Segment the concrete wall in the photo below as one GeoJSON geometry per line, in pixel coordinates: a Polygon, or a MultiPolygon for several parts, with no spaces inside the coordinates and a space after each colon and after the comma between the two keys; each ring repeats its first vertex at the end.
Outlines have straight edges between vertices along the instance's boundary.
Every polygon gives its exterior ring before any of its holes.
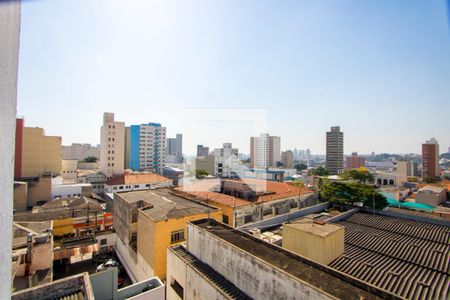
{"type": "Polygon", "coordinates": [[[178,295],[171,286],[175,279],[183,288],[184,292],[184,299],[217,299],[215,300],[229,299],[219,290],[205,277],[201,275],[198,271],[181,259],[169,248],[167,251],[167,274],[168,274],[166,288],[167,300],[177,300],[181,298],[178,295]],[[189,278],[187,284],[185,278],[189,278]]]}
{"type": "Polygon", "coordinates": [[[12,227],[13,198],[14,152],[14,145],[15,141],[14,137],[16,120],[16,107],[18,64],[20,24],[20,1],[11,1],[0,3],[0,117],[0,134],[1,138],[0,147],[0,237],[2,242],[0,248],[0,283],[0,295],[6,299],[10,299],[11,291],[11,272],[12,227]]]}
{"type": "Polygon", "coordinates": [[[157,276],[163,280],[166,279],[166,269],[167,247],[168,247],[177,243],[171,243],[171,233],[177,231],[184,230],[184,236],[186,240],[186,229],[187,223],[209,217],[218,221],[222,221],[222,214],[220,210],[216,210],[209,213],[195,214],[178,218],[172,218],[158,222],[155,222],[143,212],[139,210],[138,218],[137,239],[138,237],[137,249],[137,253],[142,256],[154,272],[153,276],[157,276]]]}
{"type": "Polygon", "coordinates": [[[27,208],[27,183],[23,182],[14,182],[14,193],[13,197],[14,205],[14,210],[17,212],[22,212],[26,210],[27,208]]]}
{"type": "Polygon", "coordinates": [[[64,179],[65,180],[70,181],[76,183],[77,181],[78,164],[78,160],[68,159],[70,160],[62,160],[61,163],[61,175],[64,179]]]}
{"type": "Polygon", "coordinates": [[[327,265],[344,253],[344,227],[332,224],[324,224],[322,225],[309,223],[297,224],[287,224],[283,225],[283,234],[282,247],[288,250],[325,265],[327,265]]]}
{"type": "Polygon", "coordinates": [[[152,271],[150,267],[143,258],[136,253],[132,248],[126,245],[118,238],[117,238],[115,247],[115,251],[119,259],[129,275],[133,282],[138,282],[146,279],[152,276],[152,271]]]}
{"type": "Polygon", "coordinates": [[[229,243],[219,239],[194,225],[188,224],[188,241],[187,241],[189,252],[205,263],[209,265],[250,296],[255,299],[269,300],[278,299],[332,299],[332,296],[328,297],[316,288],[296,278],[285,272],[266,263],[254,256],[237,248],[229,243]]]}
{"type": "Polygon", "coordinates": [[[239,229],[245,231],[252,228],[257,228],[262,229],[282,224],[287,222],[310,214],[322,212],[324,210],[328,208],[329,205],[327,201],[326,203],[317,204],[317,205],[301,209],[300,210],[281,215],[265,220],[245,225],[238,228],[239,229]]]}
{"type": "Polygon", "coordinates": [[[46,136],[42,128],[36,128],[24,127],[23,133],[22,156],[22,177],[36,177],[45,172],[50,172],[54,174],[59,174],[61,169],[61,137],[51,136],[46,136]]]}
{"type": "Polygon", "coordinates": [[[89,192],[87,191],[92,191],[92,185],[90,184],[65,184],[61,185],[52,185],[51,192],[51,197],[52,199],[59,198],[65,198],[78,196],[79,197],[83,195],[88,196],[89,192]]]}
{"type": "Polygon", "coordinates": [[[41,175],[41,176],[28,182],[27,203],[28,207],[36,206],[38,202],[43,201],[48,201],[52,199],[51,195],[52,185],[52,180],[50,175],[41,175]]]}

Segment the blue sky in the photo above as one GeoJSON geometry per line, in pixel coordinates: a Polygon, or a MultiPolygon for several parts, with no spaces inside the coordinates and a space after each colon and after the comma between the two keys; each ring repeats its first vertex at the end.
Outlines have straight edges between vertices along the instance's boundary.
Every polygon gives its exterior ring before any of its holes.
{"type": "Polygon", "coordinates": [[[443,151],[450,145],[450,33],[445,0],[295,1],[228,0],[224,1],[143,1],[37,0],[23,2],[18,97],[18,115],[25,117],[26,125],[44,127],[47,134],[62,136],[64,145],[74,142],[98,143],[103,111],[115,112],[116,118],[129,124],[159,122],[168,128],[168,136],[174,136],[178,132],[185,134],[185,152],[193,154],[196,143],[217,147],[223,142],[231,142],[243,152],[249,151],[249,136],[258,132],[251,121],[207,121],[189,120],[191,110],[235,109],[238,115],[244,109],[266,112],[266,131],[281,136],[282,149],[309,148],[315,153],[325,153],[325,132],[331,126],[340,125],[344,133],[346,153],[393,152],[401,153],[420,152],[420,144],[431,137],[437,137],[443,151]]]}

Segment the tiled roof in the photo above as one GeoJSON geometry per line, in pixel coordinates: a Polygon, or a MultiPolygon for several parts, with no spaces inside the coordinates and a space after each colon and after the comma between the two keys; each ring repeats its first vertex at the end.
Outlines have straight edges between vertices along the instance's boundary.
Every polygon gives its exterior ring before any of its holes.
{"type": "Polygon", "coordinates": [[[171,182],[171,180],[158,174],[150,173],[129,173],[131,174],[126,174],[114,177],[106,182],[106,184],[112,186],[110,185],[137,184],[145,183],[152,184],[157,184],[167,182],[171,182]]]}
{"type": "Polygon", "coordinates": [[[338,222],[338,224],[345,226],[345,250],[344,254],[331,263],[330,266],[350,275],[406,298],[411,299],[449,299],[450,295],[450,243],[450,230],[446,227],[411,220],[360,213],[356,213],[344,221],[338,222]]]}
{"type": "Polygon", "coordinates": [[[299,188],[288,183],[271,181],[267,181],[255,179],[245,179],[245,182],[252,185],[255,185],[257,190],[265,190],[270,193],[259,196],[257,201],[253,202],[240,198],[220,193],[215,191],[214,187],[221,183],[218,181],[206,180],[186,186],[179,187],[174,190],[200,199],[219,203],[220,204],[231,207],[236,207],[275,200],[298,196],[303,194],[312,193],[312,191],[306,188],[299,188]]]}

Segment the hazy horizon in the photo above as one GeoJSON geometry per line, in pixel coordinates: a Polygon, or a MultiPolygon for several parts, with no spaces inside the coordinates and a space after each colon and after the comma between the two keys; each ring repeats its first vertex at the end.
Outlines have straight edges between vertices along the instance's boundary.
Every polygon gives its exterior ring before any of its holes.
{"type": "Polygon", "coordinates": [[[325,153],[325,132],[337,124],[344,133],[344,153],[420,153],[422,143],[434,136],[439,142],[442,154],[450,145],[448,118],[450,107],[450,32],[445,1],[370,2],[354,1],[285,1],[282,5],[274,1],[147,1],[127,3],[120,1],[41,1],[22,2],[20,59],[18,90],[18,116],[25,116],[25,125],[43,127],[48,135],[62,136],[63,145],[74,143],[99,144],[103,112],[114,112],[116,119],[128,125],[155,122],[167,127],[167,138],[181,132],[185,137],[184,152],[194,154],[196,144],[204,144],[212,149],[231,141],[242,153],[249,153],[249,136],[265,132],[281,137],[282,149],[311,149],[313,154],[325,153]],[[264,131],[249,120],[224,119],[220,121],[190,119],[192,110],[265,111],[264,131]]]}

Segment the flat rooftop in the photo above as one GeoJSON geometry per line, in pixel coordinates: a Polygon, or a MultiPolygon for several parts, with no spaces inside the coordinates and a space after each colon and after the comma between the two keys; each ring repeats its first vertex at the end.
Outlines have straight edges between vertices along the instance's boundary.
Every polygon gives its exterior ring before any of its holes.
{"type": "Polygon", "coordinates": [[[306,232],[319,236],[325,237],[337,231],[342,230],[343,230],[343,227],[341,226],[329,223],[322,224],[318,224],[314,223],[311,219],[310,219],[306,217],[296,220],[284,225],[285,226],[293,227],[300,230],[304,232],[306,232]]]}
{"type": "Polygon", "coordinates": [[[412,299],[450,299],[450,228],[433,224],[406,219],[390,217],[365,213],[355,213],[345,220],[336,223],[345,227],[345,252],[328,266],[334,268],[349,275],[405,298],[412,299]]]}
{"type": "Polygon", "coordinates": [[[117,193],[118,196],[129,203],[135,203],[141,201],[146,203],[148,207],[144,207],[140,210],[152,219],[158,221],[168,218],[178,218],[191,215],[202,214],[206,214],[212,211],[217,211],[217,208],[193,201],[177,195],[172,192],[169,188],[162,188],[158,189],[117,193]]]}
{"type": "Polygon", "coordinates": [[[376,288],[354,278],[317,263],[288,251],[277,246],[272,245],[261,240],[210,219],[206,219],[198,221],[191,222],[206,231],[259,258],[267,263],[276,267],[319,289],[340,299],[397,299],[394,295],[376,288]]]}

